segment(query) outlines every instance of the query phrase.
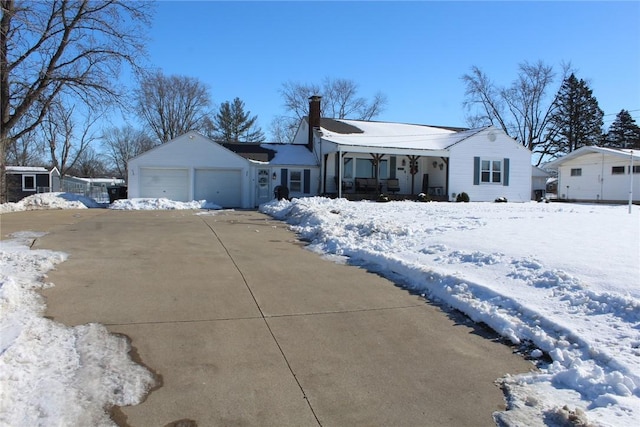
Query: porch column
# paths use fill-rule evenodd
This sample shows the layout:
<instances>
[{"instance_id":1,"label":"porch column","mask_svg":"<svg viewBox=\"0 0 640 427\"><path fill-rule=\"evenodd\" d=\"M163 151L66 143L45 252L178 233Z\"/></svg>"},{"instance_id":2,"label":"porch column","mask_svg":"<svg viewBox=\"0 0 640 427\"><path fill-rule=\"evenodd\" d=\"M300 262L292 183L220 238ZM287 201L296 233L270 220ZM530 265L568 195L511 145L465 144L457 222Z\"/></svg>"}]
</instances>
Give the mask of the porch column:
<instances>
[{"instance_id":1,"label":"porch column","mask_svg":"<svg viewBox=\"0 0 640 427\"><path fill-rule=\"evenodd\" d=\"M338 171L337 176L338 176L336 184L338 188L338 198L342 198L342 179L343 159L341 149L339 148L337 153L338 159Z\"/></svg>"},{"instance_id":2,"label":"porch column","mask_svg":"<svg viewBox=\"0 0 640 427\"><path fill-rule=\"evenodd\" d=\"M444 192L447 198L447 200L450 200L449 197L449 158L441 157L444 163L446 168L445 183L445 187Z\"/></svg>"}]
</instances>

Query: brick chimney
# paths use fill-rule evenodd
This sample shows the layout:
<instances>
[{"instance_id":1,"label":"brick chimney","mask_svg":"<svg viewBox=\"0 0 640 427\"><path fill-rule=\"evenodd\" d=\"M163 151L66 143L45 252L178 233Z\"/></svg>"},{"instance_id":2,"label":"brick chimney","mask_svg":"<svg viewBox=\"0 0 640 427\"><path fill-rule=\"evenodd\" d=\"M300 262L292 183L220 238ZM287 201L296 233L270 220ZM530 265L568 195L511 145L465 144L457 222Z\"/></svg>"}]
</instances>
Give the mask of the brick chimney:
<instances>
[{"instance_id":1,"label":"brick chimney","mask_svg":"<svg viewBox=\"0 0 640 427\"><path fill-rule=\"evenodd\" d=\"M320 127L321 109L321 96L314 95L309 98L309 115L308 120L309 124L308 141L307 146L310 151L313 151L313 130Z\"/></svg>"}]
</instances>

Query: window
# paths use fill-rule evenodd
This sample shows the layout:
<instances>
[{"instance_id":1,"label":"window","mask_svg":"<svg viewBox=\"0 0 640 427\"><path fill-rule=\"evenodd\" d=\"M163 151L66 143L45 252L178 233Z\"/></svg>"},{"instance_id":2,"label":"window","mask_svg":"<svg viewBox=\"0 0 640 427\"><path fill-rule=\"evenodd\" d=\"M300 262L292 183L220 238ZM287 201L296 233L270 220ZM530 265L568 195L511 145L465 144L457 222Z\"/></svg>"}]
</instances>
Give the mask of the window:
<instances>
[{"instance_id":1,"label":"window","mask_svg":"<svg viewBox=\"0 0 640 427\"><path fill-rule=\"evenodd\" d=\"M625 167L623 166L612 166L612 167L611 171L612 175L621 174L625 174Z\"/></svg>"},{"instance_id":2,"label":"window","mask_svg":"<svg viewBox=\"0 0 640 427\"><path fill-rule=\"evenodd\" d=\"M349 178L349 179L353 178L353 158L344 158L343 163L343 178Z\"/></svg>"},{"instance_id":3,"label":"window","mask_svg":"<svg viewBox=\"0 0 640 427\"><path fill-rule=\"evenodd\" d=\"M371 159L364 159L356 158L356 178L372 178L376 177L376 173L374 163ZM379 173L378 178L383 179L387 179L389 176L389 164L388 160L379 160L378 171ZM348 178L346 174L344 178Z\"/></svg>"},{"instance_id":4,"label":"window","mask_svg":"<svg viewBox=\"0 0 640 427\"><path fill-rule=\"evenodd\" d=\"M23 175L22 178L22 190L25 191L35 191L36 189L36 179L35 175Z\"/></svg>"},{"instance_id":5,"label":"window","mask_svg":"<svg viewBox=\"0 0 640 427\"><path fill-rule=\"evenodd\" d=\"M573 176L581 176L582 174L582 169L580 168L572 168L571 171L570 175Z\"/></svg>"},{"instance_id":6,"label":"window","mask_svg":"<svg viewBox=\"0 0 640 427\"><path fill-rule=\"evenodd\" d=\"M498 160L481 160L481 183L501 183L502 179L502 161Z\"/></svg>"},{"instance_id":7,"label":"window","mask_svg":"<svg viewBox=\"0 0 640 427\"><path fill-rule=\"evenodd\" d=\"M358 158L356 161L356 177L361 178L374 178L373 171L373 163L368 159L362 159Z\"/></svg>"},{"instance_id":8,"label":"window","mask_svg":"<svg viewBox=\"0 0 640 427\"><path fill-rule=\"evenodd\" d=\"M302 171L298 170L293 170L290 172L289 183L289 190L292 192L301 192L302 190Z\"/></svg>"},{"instance_id":9,"label":"window","mask_svg":"<svg viewBox=\"0 0 640 427\"><path fill-rule=\"evenodd\" d=\"M379 178L382 179L387 179L389 176L389 172L388 161L386 160L380 160L379 167Z\"/></svg>"},{"instance_id":10,"label":"window","mask_svg":"<svg viewBox=\"0 0 640 427\"><path fill-rule=\"evenodd\" d=\"M639 174L640 172L640 165L634 165L633 168L633 173L635 174Z\"/></svg>"}]
</instances>

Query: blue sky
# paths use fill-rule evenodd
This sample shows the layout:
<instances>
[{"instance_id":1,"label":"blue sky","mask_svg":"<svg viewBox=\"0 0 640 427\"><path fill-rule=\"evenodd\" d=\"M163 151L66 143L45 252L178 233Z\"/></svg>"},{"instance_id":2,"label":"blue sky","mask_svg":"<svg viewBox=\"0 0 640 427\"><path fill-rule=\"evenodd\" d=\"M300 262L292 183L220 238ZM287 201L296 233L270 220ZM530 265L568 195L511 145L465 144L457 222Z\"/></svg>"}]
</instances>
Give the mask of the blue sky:
<instances>
[{"instance_id":1,"label":"blue sky","mask_svg":"<svg viewBox=\"0 0 640 427\"><path fill-rule=\"evenodd\" d=\"M386 110L375 120L456 126L465 126L464 87L461 76L477 65L498 85L508 85L516 78L518 63L541 61L560 70L561 62L571 62L578 78L586 79L605 114L605 130L621 109L628 109L640 124L640 2L377 2L373 1L329 2L160 1L157 6L149 47L150 63L166 73L196 77L209 86L215 105L239 96L267 133L273 116L284 114L280 92L283 82L319 83L326 77L351 79L359 85L359 95L370 98L379 90L389 98Z\"/></svg>"}]
</instances>

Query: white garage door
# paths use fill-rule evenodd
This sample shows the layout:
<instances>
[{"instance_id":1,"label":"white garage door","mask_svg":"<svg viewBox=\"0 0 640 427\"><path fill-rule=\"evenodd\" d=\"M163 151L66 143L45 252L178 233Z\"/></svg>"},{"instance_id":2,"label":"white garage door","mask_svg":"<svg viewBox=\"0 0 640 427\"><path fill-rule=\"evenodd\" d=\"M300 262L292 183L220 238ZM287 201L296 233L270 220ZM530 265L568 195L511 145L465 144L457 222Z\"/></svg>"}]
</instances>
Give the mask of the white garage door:
<instances>
[{"instance_id":1,"label":"white garage door","mask_svg":"<svg viewBox=\"0 0 640 427\"><path fill-rule=\"evenodd\" d=\"M140 193L142 198L166 198L170 200L187 202L189 199L189 173L188 169L143 168L141 168L141 176Z\"/></svg>"},{"instance_id":2,"label":"white garage door","mask_svg":"<svg viewBox=\"0 0 640 427\"><path fill-rule=\"evenodd\" d=\"M206 200L226 208L242 206L241 177L241 170L236 170L195 169L195 181L194 194L196 200Z\"/></svg>"}]
</instances>

